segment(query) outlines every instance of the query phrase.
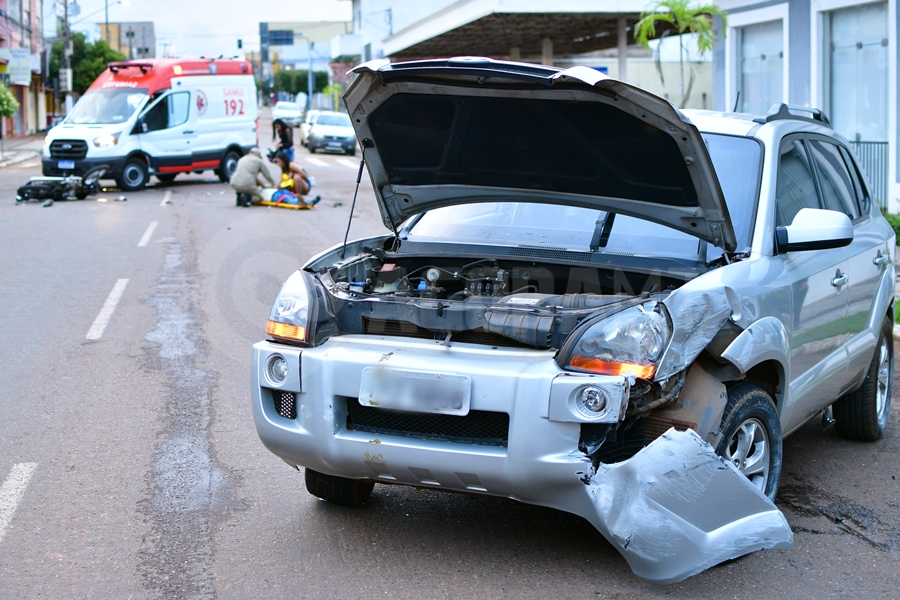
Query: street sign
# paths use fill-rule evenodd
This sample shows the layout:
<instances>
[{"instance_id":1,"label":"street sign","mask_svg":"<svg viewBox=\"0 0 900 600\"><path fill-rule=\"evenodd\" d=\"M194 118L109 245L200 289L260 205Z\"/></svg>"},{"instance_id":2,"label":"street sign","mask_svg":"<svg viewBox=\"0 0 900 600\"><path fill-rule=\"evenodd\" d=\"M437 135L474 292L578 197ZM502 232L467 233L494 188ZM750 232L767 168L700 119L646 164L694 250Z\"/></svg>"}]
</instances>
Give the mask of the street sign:
<instances>
[{"instance_id":1,"label":"street sign","mask_svg":"<svg viewBox=\"0 0 900 600\"><path fill-rule=\"evenodd\" d=\"M73 77L71 68L60 68L59 73L59 87L60 91L64 92L68 92L72 91L72 81Z\"/></svg>"}]
</instances>

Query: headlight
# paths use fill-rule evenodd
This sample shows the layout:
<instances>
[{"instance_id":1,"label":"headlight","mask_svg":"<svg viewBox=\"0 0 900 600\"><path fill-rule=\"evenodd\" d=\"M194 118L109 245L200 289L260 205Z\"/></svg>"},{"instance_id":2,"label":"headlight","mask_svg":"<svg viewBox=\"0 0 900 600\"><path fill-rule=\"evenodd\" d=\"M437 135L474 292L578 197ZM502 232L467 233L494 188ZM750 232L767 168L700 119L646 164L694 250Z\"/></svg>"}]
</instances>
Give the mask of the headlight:
<instances>
[{"instance_id":1,"label":"headlight","mask_svg":"<svg viewBox=\"0 0 900 600\"><path fill-rule=\"evenodd\" d=\"M96 147L111 147L117 144L121 132L113 134L104 134L94 139L93 142Z\"/></svg>"},{"instance_id":2,"label":"headlight","mask_svg":"<svg viewBox=\"0 0 900 600\"><path fill-rule=\"evenodd\" d=\"M652 379L659 360L670 338L671 330L668 317L663 304L655 302L647 302L604 319L590 326L583 332L570 353L566 368L607 375L631 375L643 379Z\"/></svg>"},{"instance_id":3,"label":"headlight","mask_svg":"<svg viewBox=\"0 0 900 600\"><path fill-rule=\"evenodd\" d=\"M283 285L272 307L266 327L266 332L274 337L294 341L307 342L313 339L311 327L314 322L315 305L313 285L310 275L302 271L295 271Z\"/></svg>"}]
</instances>

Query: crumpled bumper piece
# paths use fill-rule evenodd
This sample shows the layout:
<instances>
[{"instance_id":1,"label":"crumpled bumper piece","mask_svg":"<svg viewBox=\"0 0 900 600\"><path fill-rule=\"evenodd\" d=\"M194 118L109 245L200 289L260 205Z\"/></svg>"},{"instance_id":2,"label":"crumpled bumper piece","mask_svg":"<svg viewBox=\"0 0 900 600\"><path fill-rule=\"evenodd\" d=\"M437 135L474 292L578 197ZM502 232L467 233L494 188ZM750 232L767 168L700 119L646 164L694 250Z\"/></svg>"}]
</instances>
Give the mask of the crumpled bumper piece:
<instances>
[{"instance_id":1,"label":"crumpled bumper piece","mask_svg":"<svg viewBox=\"0 0 900 600\"><path fill-rule=\"evenodd\" d=\"M728 462L716 455L712 447L691 430L681 432L671 429L629 460L613 465L601 464L587 486L597 514L593 523L623 555L637 576L654 583L673 583L694 575L721 562L763 549L793 549L793 534L785 518L775 505Z\"/></svg>"}]
</instances>

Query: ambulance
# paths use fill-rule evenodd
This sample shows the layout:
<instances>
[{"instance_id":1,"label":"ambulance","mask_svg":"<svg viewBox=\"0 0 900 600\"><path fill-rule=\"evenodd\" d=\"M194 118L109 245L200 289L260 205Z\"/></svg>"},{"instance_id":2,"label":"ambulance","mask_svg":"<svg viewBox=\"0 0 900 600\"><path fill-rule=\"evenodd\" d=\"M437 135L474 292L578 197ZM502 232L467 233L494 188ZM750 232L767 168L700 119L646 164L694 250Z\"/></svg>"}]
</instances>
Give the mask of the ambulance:
<instances>
[{"instance_id":1,"label":"ambulance","mask_svg":"<svg viewBox=\"0 0 900 600\"><path fill-rule=\"evenodd\" d=\"M251 62L235 59L151 59L110 64L78 101L63 122L49 131L44 142L42 166L44 176L80 175L98 165L109 165L108 175L123 190L138 190L145 186L152 175L162 182L171 182L180 173L200 172L213 169L223 183L229 181L239 158L257 143L257 93Z\"/></svg>"}]
</instances>

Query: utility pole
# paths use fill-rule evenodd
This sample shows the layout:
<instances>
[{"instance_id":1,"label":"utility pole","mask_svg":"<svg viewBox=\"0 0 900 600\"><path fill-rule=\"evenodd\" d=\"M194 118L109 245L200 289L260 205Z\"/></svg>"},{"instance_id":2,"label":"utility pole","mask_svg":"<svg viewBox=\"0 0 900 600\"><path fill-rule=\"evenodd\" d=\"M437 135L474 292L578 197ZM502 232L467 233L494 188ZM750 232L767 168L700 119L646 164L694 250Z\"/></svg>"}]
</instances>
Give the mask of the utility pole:
<instances>
[{"instance_id":1,"label":"utility pole","mask_svg":"<svg viewBox=\"0 0 900 600\"><path fill-rule=\"evenodd\" d=\"M308 90L307 99L305 110L308 111L312 108L312 99L314 87L313 62L312 52L313 44L311 40L307 37L300 34L298 35L307 42L308 54L308 61L307 86Z\"/></svg>"},{"instance_id":2,"label":"utility pole","mask_svg":"<svg viewBox=\"0 0 900 600\"><path fill-rule=\"evenodd\" d=\"M64 4L64 30L63 34L64 42L64 52L63 67L66 73L66 82L65 110L66 116L71 112L73 105L73 99L71 93L73 85L73 73L71 67L71 58L73 51L68 19L68 0L63 0Z\"/></svg>"},{"instance_id":3,"label":"utility pole","mask_svg":"<svg viewBox=\"0 0 900 600\"><path fill-rule=\"evenodd\" d=\"M129 57L128 55L129 60L133 59L133 46L134 32L130 26L127 32L126 31L126 36L129 42Z\"/></svg>"}]
</instances>

